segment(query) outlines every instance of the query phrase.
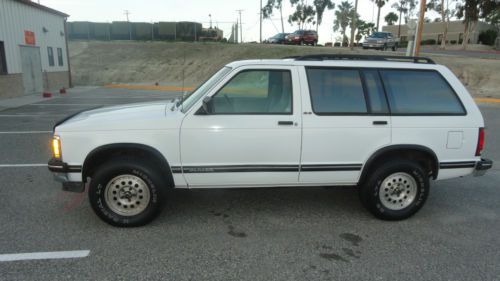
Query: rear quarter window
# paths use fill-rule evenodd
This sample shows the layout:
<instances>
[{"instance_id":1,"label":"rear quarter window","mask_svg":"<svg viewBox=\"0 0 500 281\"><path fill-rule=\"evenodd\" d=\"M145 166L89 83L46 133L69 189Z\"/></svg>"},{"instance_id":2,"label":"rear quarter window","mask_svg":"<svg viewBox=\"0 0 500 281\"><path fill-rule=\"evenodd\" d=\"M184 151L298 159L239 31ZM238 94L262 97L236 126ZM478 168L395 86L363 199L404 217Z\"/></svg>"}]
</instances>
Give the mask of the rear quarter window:
<instances>
[{"instance_id":1,"label":"rear quarter window","mask_svg":"<svg viewBox=\"0 0 500 281\"><path fill-rule=\"evenodd\" d=\"M388 97L391 113L398 115L465 115L465 110L457 95L447 82L437 71L419 70L380 70L380 74Z\"/></svg>"}]
</instances>

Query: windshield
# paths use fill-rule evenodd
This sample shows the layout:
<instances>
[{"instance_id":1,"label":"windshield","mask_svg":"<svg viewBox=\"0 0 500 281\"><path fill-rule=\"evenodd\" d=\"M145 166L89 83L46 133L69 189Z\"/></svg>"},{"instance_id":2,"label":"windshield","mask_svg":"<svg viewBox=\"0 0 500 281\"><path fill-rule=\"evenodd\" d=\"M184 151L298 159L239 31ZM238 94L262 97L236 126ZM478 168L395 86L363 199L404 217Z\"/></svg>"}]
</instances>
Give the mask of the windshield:
<instances>
[{"instance_id":1,"label":"windshield","mask_svg":"<svg viewBox=\"0 0 500 281\"><path fill-rule=\"evenodd\" d=\"M387 34L386 33L376 32L374 33L368 37L372 38L386 38L387 36Z\"/></svg>"},{"instance_id":2,"label":"windshield","mask_svg":"<svg viewBox=\"0 0 500 281\"><path fill-rule=\"evenodd\" d=\"M188 111L206 92L208 90L224 77L231 69L231 68L225 66L203 83L196 89L182 102L181 107L181 111L184 113Z\"/></svg>"}]
</instances>

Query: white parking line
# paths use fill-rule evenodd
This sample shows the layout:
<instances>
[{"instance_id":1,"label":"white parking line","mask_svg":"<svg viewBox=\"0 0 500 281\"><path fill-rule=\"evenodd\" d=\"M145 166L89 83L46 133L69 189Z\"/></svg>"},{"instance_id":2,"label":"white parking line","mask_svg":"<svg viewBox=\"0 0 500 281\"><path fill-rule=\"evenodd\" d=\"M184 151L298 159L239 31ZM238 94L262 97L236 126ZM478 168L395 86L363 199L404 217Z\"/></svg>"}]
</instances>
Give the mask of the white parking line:
<instances>
[{"instance_id":1,"label":"white parking line","mask_svg":"<svg viewBox=\"0 0 500 281\"><path fill-rule=\"evenodd\" d=\"M0 132L0 134L39 134L52 133L52 131L3 131L5 132Z\"/></svg>"},{"instance_id":2,"label":"white parking line","mask_svg":"<svg viewBox=\"0 0 500 281\"><path fill-rule=\"evenodd\" d=\"M89 256L90 250L80 250L78 251L69 251L47 252L24 253L12 254L0 254L0 262L16 261L29 260L55 259L81 258Z\"/></svg>"},{"instance_id":3,"label":"white parking line","mask_svg":"<svg viewBox=\"0 0 500 281\"><path fill-rule=\"evenodd\" d=\"M0 164L0 168L7 168L24 167L45 167L49 165L47 164Z\"/></svg>"}]
</instances>

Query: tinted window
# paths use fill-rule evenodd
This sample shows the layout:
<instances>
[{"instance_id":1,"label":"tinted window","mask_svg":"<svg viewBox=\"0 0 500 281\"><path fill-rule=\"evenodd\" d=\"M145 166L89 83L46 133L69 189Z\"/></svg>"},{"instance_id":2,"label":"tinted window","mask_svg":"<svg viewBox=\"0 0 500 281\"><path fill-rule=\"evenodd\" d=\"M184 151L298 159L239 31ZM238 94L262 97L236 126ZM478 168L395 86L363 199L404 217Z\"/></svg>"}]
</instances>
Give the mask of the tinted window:
<instances>
[{"instance_id":1,"label":"tinted window","mask_svg":"<svg viewBox=\"0 0 500 281\"><path fill-rule=\"evenodd\" d=\"M54 66L54 59L53 48L51 47L49 47L47 48L48 52L48 56L49 66Z\"/></svg>"},{"instance_id":2,"label":"tinted window","mask_svg":"<svg viewBox=\"0 0 500 281\"><path fill-rule=\"evenodd\" d=\"M4 42L1 42L0 40L0 75L3 74L7 74L7 69L6 58L4 46Z\"/></svg>"},{"instance_id":3,"label":"tinted window","mask_svg":"<svg viewBox=\"0 0 500 281\"><path fill-rule=\"evenodd\" d=\"M289 71L279 70L252 70L238 73L235 77L214 95L209 105L210 113L219 114L292 114L292 86L291 75Z\"/></svg>"},{"instance_id":4,"label":"tinted window","mask_svg":"<svg viewBox=\"0 0 500 281\"><path fill-rule=\"evenodd\" d=\"M368 94L370 104L372 113L388 113L388 108L384 93L384 90L381 82L379 78L378 71L376 70L363 70L363 74L365 79L366 90Z\"/></svg>"},{"instance_id":5,"label":"tinted window","mask_svg":"<svg viewBox=\"0 0 500 281\"><path fill-rule=\"evenodd\" d=\"M433 71L409 70L382 70L380 71L388 98L392 114L464 114L465 112L457 96L441 75L437 72Z\"/></svg>"},{"instance_id":6,"label":"tinted window","mask_svg":"<svg viewBox=\"0 0 500 281\"><path fill-rule=\"evenodd\" d=\"M359 72L358 70L327 69L315 68L308 68L307 73L312 103L313 111L317 114L331 114L354 113L367 113L367 108L362 85Z\"/></svg>"}]
</instances>

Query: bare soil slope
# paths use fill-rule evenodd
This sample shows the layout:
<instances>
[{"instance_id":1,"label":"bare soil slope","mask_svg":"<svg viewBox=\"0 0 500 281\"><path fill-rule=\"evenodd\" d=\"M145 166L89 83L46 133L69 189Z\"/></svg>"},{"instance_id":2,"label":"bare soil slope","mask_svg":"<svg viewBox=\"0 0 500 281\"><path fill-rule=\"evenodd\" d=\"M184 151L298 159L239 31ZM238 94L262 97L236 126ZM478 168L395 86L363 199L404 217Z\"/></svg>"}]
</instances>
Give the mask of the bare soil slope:
<instances>
[{"instance_id":1,"label":"bare soil slope","mask_svg":"<svg viewBox=\"0 0 500 281\"><path fill-rule=\"evenodd\" d=\"M69 43L72 72L75 85L100 85L112 83L152 83L157 82L177 86L195 86L203 81L210 75L227 63L235 60L265 58L280 58L288 56L318 53L351 53L347 50L336 48L307 47L272 45L246 44L242 45L207 43L133 42L123 41L105 42L75 42ZM500 85L500 60L434 55L432 57L436 62L446 65L456 74L475 96L488 97L500 97L498 89ZM354 51L354 53L361 53L384 54L375 51Z\"/></svg>"}]
</instances>

